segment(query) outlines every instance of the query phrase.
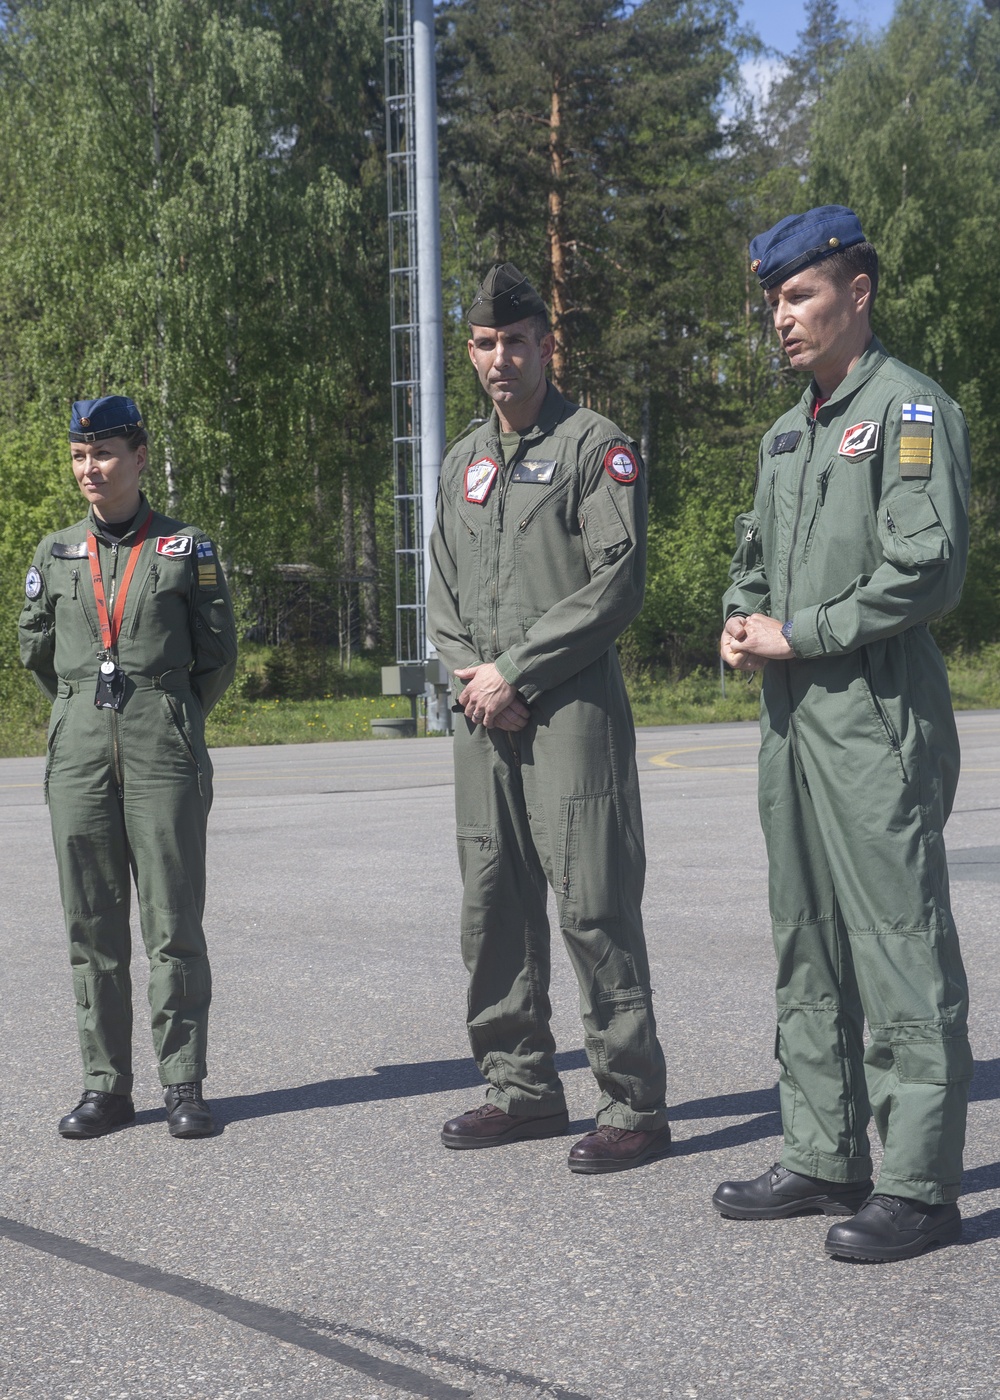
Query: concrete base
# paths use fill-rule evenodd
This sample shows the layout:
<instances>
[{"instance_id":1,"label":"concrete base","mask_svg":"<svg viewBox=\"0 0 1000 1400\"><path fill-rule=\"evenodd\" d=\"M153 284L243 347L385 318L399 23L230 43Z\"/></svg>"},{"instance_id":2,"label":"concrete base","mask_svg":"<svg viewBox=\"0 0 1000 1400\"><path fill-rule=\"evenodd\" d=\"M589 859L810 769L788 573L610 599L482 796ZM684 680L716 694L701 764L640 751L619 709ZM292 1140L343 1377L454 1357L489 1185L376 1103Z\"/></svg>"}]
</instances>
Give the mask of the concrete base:
<instances>
[{"instance_id":1,"label":"concrete base","mask_svg":"<svg viewBox=\"0 0 1000 1400\"><path fill-rule=\"evenodd\" d=\"M397 738L416 737L416 721L411 717L393 717L391 718L377 718L369 721L373 737Z\"/></svg>"}]
</instances>

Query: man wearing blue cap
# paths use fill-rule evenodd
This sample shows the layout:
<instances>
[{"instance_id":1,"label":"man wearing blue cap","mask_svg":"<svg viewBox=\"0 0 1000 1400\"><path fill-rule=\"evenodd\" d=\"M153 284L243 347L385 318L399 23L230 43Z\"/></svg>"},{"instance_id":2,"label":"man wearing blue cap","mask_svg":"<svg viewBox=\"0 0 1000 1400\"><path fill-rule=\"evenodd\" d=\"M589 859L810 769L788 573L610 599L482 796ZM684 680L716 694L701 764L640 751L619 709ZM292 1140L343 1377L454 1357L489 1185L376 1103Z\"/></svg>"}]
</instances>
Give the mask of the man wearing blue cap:
<instances>
[{"instance_id":1,"label":"man wearing blue cap","mask_svg":"<svg viewBox=\"0 0 1000 1400\"><path fill-rule=\"evenodd\" d=\"M147 432L133 399L117 395L74 403L69 432L73 473L90 511L85 519L42 540L27 573L20 631L22 660L52 703L45 782L69 944L85 1083L82 1101L58 1123L65 1138L94 1138L134 1121L129 906L133 879L150 968L148 989L153 1039L172 1137L203 1137L213 1132L212 1114L202 1098L211 979L203 926L206 826L212 795L212 766L204 743L204 718L233 678L236 659L235 623L226 585L212 542L199 530L154 512L139 488L147 456Z\"/></svg>"},{"instance_id":2,"label":"man wearing blue cap","mask_svg":"<svg viewBox=\"0 0 1000 1400\"><path fill-rule=\"evenodd\" d=\"M935 382L889 356L869 327L878 281L878 258L851 209L828 205L784 220L751 242L751 259L790 365L812 375L803 397L762 440L753 509L737 521L738 546L724 603L723 658L738 671L763 671L759 801L770 866L770 903L777 962L777 1038L784 1145L780 1163L754 1180L722 1183L713 1199L723 1216L770 1220L808 1212L854 1216L830 1227L825 1248L834 1257L882 1262L910 1257L960 1238L958 1207L971 1057L967 1034L967 986L949 900L943 829L953 803L959 768L959 749L944 663L926 624L956 606L963 585L968 545L969 442L962 411ZM885 1151L874 1192L867 1125L872 1115Z\"/></svg>"}]
</instances>

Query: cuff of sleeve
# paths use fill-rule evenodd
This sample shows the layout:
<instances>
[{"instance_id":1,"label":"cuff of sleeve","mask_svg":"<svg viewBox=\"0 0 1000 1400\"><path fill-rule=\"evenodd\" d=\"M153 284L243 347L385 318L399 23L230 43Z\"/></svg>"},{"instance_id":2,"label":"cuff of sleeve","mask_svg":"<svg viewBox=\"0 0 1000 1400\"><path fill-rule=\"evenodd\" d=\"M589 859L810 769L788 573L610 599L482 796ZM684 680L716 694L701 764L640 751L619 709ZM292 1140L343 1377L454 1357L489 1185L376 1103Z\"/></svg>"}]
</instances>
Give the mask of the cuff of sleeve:
<instances>
[{"instance_id":1,"label":"cuff of sleeve","mask_svg":"<svg viewBox=\"0 0 1000 1400\"><path fill-rule=\"evenodd\" d=\"M803 659L810 659L824 655L826 651L819 634L819 606L796 611L792 615L792 634L789 640L796 657Z\"/></svg>"},{"instance_id":2,"label":"cuff of sleeve","mask_svg":"<svg viewBox=\"0 0 1000 1400\"><path fill-rule=\"evenodd\" d=\"M502 678L515 688L529 705L536 699L541 692L539 688L522 680L521 673L514 663L509 653L503 653L493 662Z\"/></svg>"}]
</instances>

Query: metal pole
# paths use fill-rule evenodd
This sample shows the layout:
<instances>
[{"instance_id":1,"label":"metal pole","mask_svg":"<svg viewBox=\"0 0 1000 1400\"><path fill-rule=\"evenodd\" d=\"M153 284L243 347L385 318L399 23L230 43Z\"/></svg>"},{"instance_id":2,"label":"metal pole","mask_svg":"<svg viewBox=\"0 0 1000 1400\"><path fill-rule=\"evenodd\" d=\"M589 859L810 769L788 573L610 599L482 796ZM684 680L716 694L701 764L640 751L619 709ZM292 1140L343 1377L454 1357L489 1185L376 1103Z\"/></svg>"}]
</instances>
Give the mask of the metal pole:
<instances>
[{"instance_id":1,"label":"metal pole","mask_svg":"<svg viewBox=\"0 0 1000 1400\"><path fill-rule=\"evenodd\" d=\"M413 0L413 54L416 176L417 285L420 382L420 467L422 520L424 625L420 627L425 659L432 660L433 650L426 637L426 593L430 575L430 537L434 521L437 489L445 442L443 338L434 15L433 0ZM427 730L446 731L452 726L446 691L427 684Z\"/></svg>"}]
</instances>

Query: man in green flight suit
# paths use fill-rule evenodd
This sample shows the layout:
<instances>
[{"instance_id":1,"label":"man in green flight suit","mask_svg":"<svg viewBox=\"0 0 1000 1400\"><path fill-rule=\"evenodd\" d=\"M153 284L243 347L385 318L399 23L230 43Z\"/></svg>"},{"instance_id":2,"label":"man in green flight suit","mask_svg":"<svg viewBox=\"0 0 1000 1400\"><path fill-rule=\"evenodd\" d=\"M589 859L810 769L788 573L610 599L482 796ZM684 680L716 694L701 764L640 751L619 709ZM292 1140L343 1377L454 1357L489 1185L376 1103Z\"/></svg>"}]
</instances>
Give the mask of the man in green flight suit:
<instances>
[{"instance_id":1,"label":"man in green flight suit","mask_svg":"<svg viewBox=\"0 0 1000 1400\"><path fill-rule=\"evenodd\" d=\"M469 974L468 1031L476 1062L489 1085L486 1103L447 1122L441 1139L450 1148L484 1148L565 1133L569 1119L555 1063L548 994L550 958L545 882L555 890L561 932L579 982L586 1052L600 1091L595 1128L569 1150L570 1170L587 1173L620 1171L649 1161L669 1151L663 1055L656 1035L640 907L645 866L632 720L614 642L641 608L644 587L646 508L643 466L632 442L610 421L568 402L545 378L555 345L543 301L513 264L492 267L469 310L469 355L495 410L488 421L452 448L443 464L431 551L427 630L459 684L455 761L458 848L463 879L462 948Z\"/></svg>"},{"instance_id":2,"label":"man in green flight suit","mask_svg":"<svg viewBox=\"0 0 1000 1400\"><path fill-rule=\"evenodd\" d=\"M213 1132L212 1114L202 1098L211 980L204 930L206 827L212 799L212 766L204 741L204 718L234 677L237 649L235 623L226 583L212 543L201 531L153 511L139 487L147 456L147 433L133 399L115 395L74 403L69 436L73 474L90 509L83 521L42 539L28 572L19 629L22 660L52 704L45 783L68 937L84 1076L84 1098L58 1125L65 1138L94 1138L134 1121L129 911L131 882L136 884L143 937L150 964L148 988L152 1033L172 1137L203 1137Z\"/></svg>"},{"instance_id":3,"label":"man in green flight suit","mask_svg":"<svg viewBox=\"0 0 1000 1400\"><path fill-rule=\"evenodd\" d=\"M952 806L959 770L959 749L945 666L926 624L957 605L963 583L968 547L969 442L962 411L935 382L889 356L869 327L878 281L878 259L854 212L841 206L825 206L783 220L751 243L752 261L790 365L813 376L801 400L762 440L753 510L737 520L738 547L724 604L723 658L740 671L763 670L759 801L770 866L770 902L777 963L777 1038L784 1145L780 1163L754 1180L722 1183L713 1200L723 1216L768 1220L806 1212L853 1215L829 1228L825 1250L835 1257L882 1262L914 1256L960 1238L959 1197L971 1056L967 1033L968 990L950 906L943 829ZM872 1115L885 1151L874 1194L867 1125Z\"/></svg>"}]
</instances>

